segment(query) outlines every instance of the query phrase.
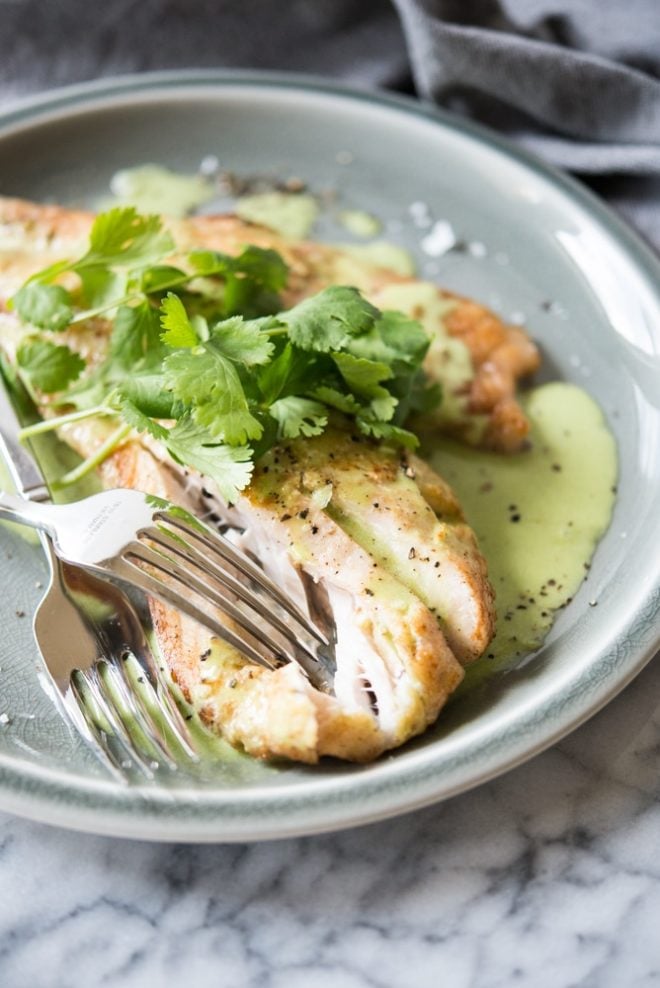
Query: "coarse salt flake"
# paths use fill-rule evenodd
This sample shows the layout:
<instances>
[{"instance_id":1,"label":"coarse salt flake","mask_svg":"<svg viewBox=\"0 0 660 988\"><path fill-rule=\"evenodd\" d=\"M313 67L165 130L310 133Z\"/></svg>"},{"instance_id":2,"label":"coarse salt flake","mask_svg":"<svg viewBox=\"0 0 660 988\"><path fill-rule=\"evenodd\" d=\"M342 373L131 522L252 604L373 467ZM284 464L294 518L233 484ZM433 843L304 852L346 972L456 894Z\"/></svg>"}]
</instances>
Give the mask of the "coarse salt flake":
<instances>
[{"instance_id":1,"label":"coarse salt flake","mask_svg":"<svg viewBox=\"0 0 660 988\"><path fill-rule=\"evenodd\" d=\"M427 236L425 236L421 242L421 248L429 257L440 257L449 251L456 244L456 237L453 228L449 222L445 220L440 220L435 223Z\"/></svg>"}]
</instances>

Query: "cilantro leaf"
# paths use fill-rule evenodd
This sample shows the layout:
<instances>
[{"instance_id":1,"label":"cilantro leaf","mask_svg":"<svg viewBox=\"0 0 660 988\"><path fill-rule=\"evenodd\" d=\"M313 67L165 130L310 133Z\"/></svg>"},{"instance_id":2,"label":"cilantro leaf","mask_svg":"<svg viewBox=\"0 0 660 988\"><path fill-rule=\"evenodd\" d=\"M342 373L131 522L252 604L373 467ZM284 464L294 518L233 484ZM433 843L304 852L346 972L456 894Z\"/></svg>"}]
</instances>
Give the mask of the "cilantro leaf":
<instances>
[{"instance_id":1,"label":"cilantro leaf","mask_svg":"<svg viewBox=\"0 0 660 988\"><path fill-rule=\"evenodd\" d=\"M249 321L245 322L241 316L235 316L214 325L211 331L211 338L226 357L237 363L241 363L247 367L267 364L274 350L274 345L270 340L267 334L262 331L258 320Z\"/></svg>"},{"instance_id":2,"label":"cilantro leaf","mask_svg":"<svg viewBox=\"0 0 660 988\"><path fill-rule=\"evenodd\" d=\"M45 284L37 282L28 282L14 296L12 300L13 307L23 321L41 329L56 331L61 331L69 325L73 317L70 293L62 286Z\"/></svg>"},{"instance_id":3,"label":"cilantro leaf","mask_svg":"<svg viewBox=\"0 0 660 988\"><path fill-rule=\"evenodd\" d=\"M184 349L168 354L163 363L165 385L178 398L186 404L193 404L200 401L206 401L218 385L217 374L218 368L213 355L208 353L204 346L201 345L192 349ZM232 376L229 381L223 381L222 386L230 385L243 391L238 376L231 364L227 361L229 372ZM221 373L226 369L221 367Z\"/></svg>"},{"instance_id":4,"label":"cilantro leaf","mask_svg":"<svg viewBox=\"0 0 660 988\"><path fill-rule=\"evenodd\" d=\"M332 353L332 358L349 388L356 394L367 398L380 397L385 390L380 382L393 378L393 374L390 368L384 363L360 357L356 357L349 353L340 353Z\"/></svg>"},{"instance_id":5,"label":"cilantro leaf","mask_svg":"<svg viewBox=\"0 0 660 988\"><path fill-rule=\"evenodd\" d=\"M120 272L100 264L97 264L82 268L77 272L82 284L82 293L87 304L91 309L110 307L113 302L117 303L125 296L127 288L127 275L125 271Z\"/></svg>"},{"instance_id":6,"label":"cilantro leaf","mask_svg":"<svg viewBox=\"0 0 660 988\"><path fill-rule=\"evenodd\" d=\"M239 491L243 490L249 482L253 471L252 450L247 446L229 446L215 443L204 429L200 429L190 418L183 418L169 431L167 439L167 448L177 461L192 467L215 482L222 496L230 504L237 500Z\"/></svg>"},{"instance_id":7,"label":"cilantro leaf","mask_svg":"<svg viewBox=\"0 0 660 988\"><path fill-rule=\"evenodd\" d=\"M80 375L85 366L85 360L65 345L57 345L47 340L34 338L21 343L17 351L17 362L30 384L43 392L50 393L61 391Z\"/></svg>"},{"instance_id":8,"label":"cilantro leaf","mask_svg":"<svg viewBox=\"0 0 660 988\"><path fill-rule=\"evenodd\" d=\"M166 440L168 435L168 430L143 412L138 407L130 398L123 395L119 399L118 403L119 409L125 421L139 432L147 432L155 438L159 440Z\"/></svg>"},{"instance_id":9,"label":"cilantro leaf","mask_svg":"<svg viewBox=\"0 0 660 988\"><path fill-rule=\"evenodd\" d=\"M370 331L350 341L348 347L349 351L356 356L383 362L389 365L395 374L419 367L430 345L430 337L419 322L399 312L387 311L382 313Z\"/></svg>"},{"instance_id":10,"label":"cilantro leaf","mask_svg":"<svg viewBox=\"0 0 660 988\"><path fill-rule=\"evenodd\" d=\"M264 367L260 369L257 380L259 389L265 404L270 405L282 394L291 375L294 363L294 350L291 344L287 343L282 351Z\"/></svg>"},{"instance_id":11,"label":"cilantro leaf","mask_svg":"<svg viewBox=\"0 0 660 988\"><path fill-rule=\"evenodd\" d=\"M101 366L91 373L85 375L71 386L61 395L61 401L58 400L58 404L65 404L79 411L92 409L103 405L109 397L111 386Z\"/></svg>"},{"instance_id":12,"label":"cilantro leaf","mask_svg":"<svg viewBox=\"0 0 660 988\"><path fill-rule=\"evenodd\" d=\"M125 398L133 404L146 416L158 419L168 419L177 418L181 412L181 408L177 403L172 393L165 388L163 375L159 373L145 373L126 379L117 390L118 400Z\"/></svg>"},{"instance_id":13,"label":"cilantro leaf","mask_svg":"<svg viewBox=\"0 0 660 988\"><path fill-rule=\"evenodd\" d=\"M358 428L363 434L396 446L405 446L411 449L416 449L419 445L419 441L415 435L407 430L399 427L388 422L376 421L369 417L358 415L356 420Z\"/></svg>"},{"instance_id":14,"label":"cilantro leaf","mask_svg":"<svg viewBox=\"0 0 660 988\"><path fill-rule=\"evenodd\" d=\"M147 265L161 258L174 249L174 243L169 233L163 230L160 216L140 216L134 207L116 207L97 216L90 233L89 250L73 267L77 271L94 266L110 267L114 266L129 267L138 265Z\"/></svg>"},{"instance_id":15,"label":"cilantro leaf","mask_svg":"<svg viewBox=\"0 0 660 988\"><path fill-rule=\"evenodd\" d=\"M376 397L371 401L370 406L376 418L381 421L388 421L392 419L395 413L398 403L398 399L387 392L382 396Z\"/></svg>"},{"instance_id":16,"label":"cilantro leaf","mask_svg":"<svg viewBox=\"0 0 660 988\"><path fill-rule=\"evenodd\" d=\"M270 404L279 398L294 394L305 394L324 374L323 362L325 358L316 354L303 351L287 342L277 355L267 364L259 368L257 379L258 388L266 405Z\"/></svg>"},{"instance_id":17,"label":"cilantro leaf","mask_svg":"<svg viewBox=\"0 0 660 988\"><path fill-rule=\"evenodd\" d=\"M258 440L263 434L263 424L250 412L247 402L243 404L221 395L219 400L212 400L195 405L193 414L194 420L201 426L205 427L214 439L220 439L230 445L238 445L243 444L248 440Z\"/></svg>"},{"instance_id":18,"label":"cilantro leaf","mask_svg":"<svg viewBox=\"0 0 660 988\"><path fill-rule=\"evenodd\" d=\"M210 277L220 275L224 275L229 272L233 271L234 259L231 255L222 252L206 249L208 250L197 250L191 251L188 255L188 261L196 274L201 277Z\"/></svg>"},{"instance_id":19,"label":"cilantro leaf","mask_svg":"<svg viewBox=\"0 0 660 988\"><path fill-rule=\"evenodd\" d=\"M369 360L362 357L356 357L349 353L335 353L332 357L349 389L356 395L368 400L376 418L382 420L387 420L391 419L398 403L397 399L380 383L384 380L389 380L394 376L391 370L385 363Z\"/></svg>"},{"instance_id":20,"label":"cilantro leaf","mask_svg":"<svg viewBox=\"0 0 660 988\"><path fill-rule=\"evenodd\" d=\"M434 382L429 384L423 374L419 374L420 386L411 396L409 402L411 412L418 412L422 413L431 411L439 406L442 400L443 394L442 385L438 382Z\"/></svg>"},{"instance_id":21,"label":"cilantro leaf","mask_svg":"<svg viewBox=\"0 0 660 988\"><path fill-rule=\"evenodd\" d=\"M295 438L301 435L307 437L319 435L324 431L328 421L327 408L318 401L292 396L276 400L270 407L270 415L278 422L278 438Z\"/></svg>"},{"instance_id":22,"label":"cilantro leaf","mask_svg":"<svg viewBox=\"0 0 660 988\"><path fill-rule=\"evenodd\" d=\"M185 404L192 406L193 418L199 425L206 426L212 439L221 439L231 445L242 445L249 439L259 439L263 431L262 425L251 413L241 380L235 367L212 339L194 350L180 350L168 356L164 362L166 386Z\"/></svg>"},{"instance_id":23,"label":"cilantro leaf","mask_svg":"<svg viewBox=\"0 0 660 988\"><path fill-rule=\"evenodd\" d=\"M266 290L277 294L285 287L288 274L288 267L281 255L274 250L253 245L248 245L235 260L234 272L243 274L260 285Z\"/></svg>"},{"instance_id":24,"label":"cilantro leaf","mask_svg":"<svg viewBox=\"0 0 660 988\"><path fill-rule=\"evenodd\" d=\"M148 268L141 273L140 284L141 290L148 294L155 294L173 286L174 284L183 283L189 280L190 276L180 268L168 265L155 265L152 267Z\"/></svg>"},{"instance_id":25,"label":"cilantro leaf","mask_svg":"<svg viewBox=\"0 0 660 988\"><path fill-rule=\"evenodd\" d=\"M332 286L305 300L277 317L287 326L291 341L304 350L326 352L342 349L352 337L361 335L372 328L380 312L354 288L339 286Z\"/></svg>"},{"instance_id":26,"label":"cilantro leaf","mask_svg":"<svg viewBox=\"0 0 660 988\"><path fill-rule=\"evenodd\" d=\"M404 423L411 415L419 413L426 413L438 407L442 401L443 391L441 384L437 382L430 383L422 371L411 374L407 379L398 382L399 396L399 404L396 410L396 420L398 424Z\"/></svg>"},{"instance_id":27,"label":"cilantro leaf","mask_svg":"<svg viewBox=\"0 0 660 988\"><path fill-rule=\"evenodd\" d=\"M362 405L358 402L352 394L346 394L334 388L324 385L314 388L311 394L320 401L329 406L347 415L352 416L357 415L364 410Z\"/></svg>"},{"instance_id":28,"label":"cilantro leaf","mask_svg":"<svg viewBox=\"0 0 660 988\"><path fill-rule=\"evenodd\" d=\"M279 305L278 293L286 283L289 268L279 254L272 250L249 245L237 256L210 250L192 251L187 258L197 275L208 278L224 278L224 285L222 293L223 309L225 315L241 314L245 316L252 316L273 312Z\"/></svg>"},{"instance_id":29,"label":"cilantro leaf","mask_svg":"<svg viewBox=\"0 0 660 988\"><path fill-rule=\"evenodd\" d=\"M196 250L189 253L188 259L194 270L198 275L206 277L244 274L260 284L263 288L273 292L279 292L286 284L288 268L281 256L275 250L249 245L237 256L210 250Z\"/></svg>"},{"instance_id":30,"label":"cilantro leaf","mask_svg":"<svg viewBox=\"0 0 660 988\"><path fill-rule=\"evenodd\" d=\"M173 293L169 292L161 304L160 313L160 322L162 330L161 338L164 343L171 347L178 347L189 348L197 346L200 340L188 316L185 308L179 296Z\"/></svg>"},{"instance_id":31,"label":"cilantro leaf","mask_svg":"<svg viewBox=\"0 0 660 988\"><path fill-rule=\"evenodd\" d=\"M69 389L63 397L78 410L95 407L111 399L111 394L119 383L123 394L144 380L147 371L155 375L161 368L165 348L160 340L160 325L157 311L146 301L135 306L120 306L114 320L106 359L79 382ZM160 388L164 391L163 377L159 376ZM168 402L171 407L172 396L168 395ZM162 417L168 417L164 412Z\"/></svg>"},{"instance_id":32,"label":"cilantro leaf","mask_svg":"<svg viewBox=\"0 0 660 988\"><path fill-rule=\"evenodd\" d=\"M162 348L160 344L160 325L157 311L152 308L148 302L145 301L135 306L120 306L114 320L109 349L110 359L123 371L134 371L136 366L147 359L153 363L162 356Z\"/></svg>"}]
</instances>

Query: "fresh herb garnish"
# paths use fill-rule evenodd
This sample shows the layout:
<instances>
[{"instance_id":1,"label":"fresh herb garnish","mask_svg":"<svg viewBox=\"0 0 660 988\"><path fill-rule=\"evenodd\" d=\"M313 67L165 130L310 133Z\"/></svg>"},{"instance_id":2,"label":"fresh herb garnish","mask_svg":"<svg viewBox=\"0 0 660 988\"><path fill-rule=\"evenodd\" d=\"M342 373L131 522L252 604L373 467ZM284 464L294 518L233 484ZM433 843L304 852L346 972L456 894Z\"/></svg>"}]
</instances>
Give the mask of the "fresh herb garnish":
<instances>
[{"instance_id":1,"label":"fresh herb garnish","mask_svg":"<svg viewBox=\"0 0 660 988\"><path fill-rule=\"evenodd\" d=\"M31 386L46 393L61 390L78 378L86 366L84 359L64 345L57 345L49 340L35 337L24 340L19 346L17 352L17 362Z\"/></svg>"},{"instance_id":2,"label":"fresh herb garnish","mask_svg":"<svg viewBox=\"0 0 660 988\"><path fill-rule=\"evenodd\" d=\"M330 287L282 312L279 293L286 285L287 266L276 252L248 245L237 257L210 250L193 250L171 262L175 244L157 217L145 217L128 207L99 215L92 228L89 248L81 258L56 264L32 277L11 301L27 328L16 356L20 372L28 388L51 395L51 406L64 413L32 428L44 431L66 422L100 414L118 418L117 436L124 440L128 427L148 434L164 444L174 459L211 477L229 502L249 483L254 461L278 440L319 435L337 413L353 421L353 428L380 441L414 447L418 441L404 426L409 412L438 403L439 390L427 386L421 367L430 340L420 325L399 313L378 311L353 287ZM91 367L67 343L54 344L51 334L100 315L112 323L105 359ZM96 454L87 466L99 463Z\"/></svg>"}]
</instances>

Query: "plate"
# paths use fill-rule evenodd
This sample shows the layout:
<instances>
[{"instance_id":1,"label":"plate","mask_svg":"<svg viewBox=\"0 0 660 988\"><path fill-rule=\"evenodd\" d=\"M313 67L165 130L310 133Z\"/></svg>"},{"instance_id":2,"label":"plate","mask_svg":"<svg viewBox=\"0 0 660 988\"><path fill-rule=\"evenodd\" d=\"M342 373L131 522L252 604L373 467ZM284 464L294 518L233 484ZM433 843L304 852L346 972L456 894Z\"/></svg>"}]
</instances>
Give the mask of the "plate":
<instances>
[{"instance_id":1,"label":"plate","mask_svg":"<svg viewBox=\"0 0 660 988\"><path fill-rule=\"evenodd\" d=\"M256 840L339 829L408 811L468 789L522 762L563 736L604 705L636 675L658 647L660 600L660 409L660 264L639 239L582 187L486 131L408 100L347 90L323 81L267 74L190 72L128 78L63 90L25 104L0 118L0 193L48 201L86 203L107 192L109 179L118 168L150 161L191 172L210 154L235 173L300 175L318 189L335 189L345 205L371 211L386 221L386 234L418 252L421 232L412 220L422 203L456 230L470 249L423 261L422 274L482 300L509 318L524 313L554 375L587 386L603 408L620 448L620 486L613 520L595 555L589 581L559 618L541 650L456 703L424 737L366 768L330 763L314 768L263 765L237 754L227 758L212 784L132 789L110 782L55 712L39 683L39 665L28 618L37 602L46 571L37 546L5 526L0 534L1 626L0 712L11 718L0 730L0 807L54 824L100 833L165 840L206 841Z\"/></svg>"}]
</instances>

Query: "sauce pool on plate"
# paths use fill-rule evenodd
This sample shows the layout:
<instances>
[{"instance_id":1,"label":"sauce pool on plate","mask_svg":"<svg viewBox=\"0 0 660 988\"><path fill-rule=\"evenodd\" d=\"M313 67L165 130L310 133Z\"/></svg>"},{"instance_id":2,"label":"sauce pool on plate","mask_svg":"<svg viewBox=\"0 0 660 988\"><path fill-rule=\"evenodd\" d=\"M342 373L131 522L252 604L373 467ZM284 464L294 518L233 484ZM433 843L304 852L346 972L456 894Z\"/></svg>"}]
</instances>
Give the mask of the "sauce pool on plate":
<instances>
[{"instance_id":1,"label":"sauce pool on plate","mask_svg":"<svg viewBox=\"0 0 660 988\"><path fill-rule=\"evenodd\" d=\"M469 672L470 682L539 647L550 628L559 608L565 607L588 574L591 557L610 520L615 496L617 457L615 441L596 402L580 388L567 382L554 382L533 389L520 399L532 425L530 449L512 456L475 450L447 439L437 439L430 450L423 450L433 467L452 485L478 538L496 594L497 633L483 660Z\"/></svg>"}]
</instances>

